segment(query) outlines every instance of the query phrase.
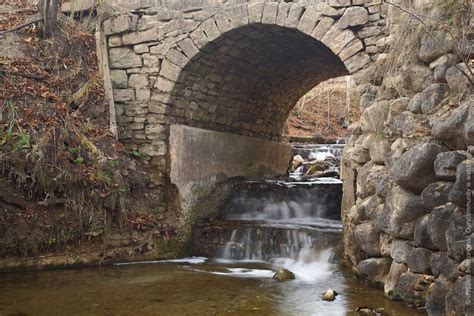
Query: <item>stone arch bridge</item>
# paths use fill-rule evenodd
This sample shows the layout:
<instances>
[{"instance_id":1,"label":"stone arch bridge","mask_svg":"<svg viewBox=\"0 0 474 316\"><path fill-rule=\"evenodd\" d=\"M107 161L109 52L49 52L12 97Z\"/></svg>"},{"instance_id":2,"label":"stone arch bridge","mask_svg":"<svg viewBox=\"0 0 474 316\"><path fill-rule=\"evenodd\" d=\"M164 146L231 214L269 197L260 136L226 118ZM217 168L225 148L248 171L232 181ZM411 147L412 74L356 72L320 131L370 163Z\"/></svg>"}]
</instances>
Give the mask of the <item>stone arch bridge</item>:
<instances>
[{"instance_id":1,"label":"stone arch bridge","mask_svg":"<svg viewBox=\"0 0 474 316\"><path fill-rule=\"evenodd\" d=\"M106 52L102 57L103 67L109 74L114 103L111 108L112 124L116 120L119 140L134 150L139 151L148 164L153 185L162 188L163 199L181 210L183 220L188 221L208 207L210 193L223 186L215 185L233 177L260 177L277 175L285 171L290 158L289 146L279 142L283 126L291 110L299 98L319 83L331 78L349 74L366 73L383 58L388 36L385 31L386 8L372 0L284 1L245 1L174 10L157 0L136 5L110 17L103 22L101 34ZM120 1L116 0L115 12L121 11Z\"/></svg>"}]
</instances>

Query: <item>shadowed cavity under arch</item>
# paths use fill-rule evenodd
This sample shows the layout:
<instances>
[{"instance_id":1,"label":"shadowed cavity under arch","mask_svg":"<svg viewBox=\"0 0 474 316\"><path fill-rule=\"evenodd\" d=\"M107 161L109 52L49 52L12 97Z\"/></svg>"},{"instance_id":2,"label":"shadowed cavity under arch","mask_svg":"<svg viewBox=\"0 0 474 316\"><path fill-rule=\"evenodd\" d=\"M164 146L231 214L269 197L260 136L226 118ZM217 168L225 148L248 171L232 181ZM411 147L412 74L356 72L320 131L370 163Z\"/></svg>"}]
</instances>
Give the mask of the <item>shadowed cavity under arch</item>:
<instances>
[{"instance_id":1,"label":"shadowed cavity under arch","mask_svg":"<svg viewBox=\"0 0 474 316\"><path fill-rule=\"evenodd\" d=\"M328 79L349 74L342 61L326 46L319 41L297 30L274 25L252 24L226 32L215 40L205 45L187 64L182 70L172 93L169 112L172 124L183 124L208 129L267 139L278 140L289 113L299 99L314 86Z\"/></svg>"}]
</instances>

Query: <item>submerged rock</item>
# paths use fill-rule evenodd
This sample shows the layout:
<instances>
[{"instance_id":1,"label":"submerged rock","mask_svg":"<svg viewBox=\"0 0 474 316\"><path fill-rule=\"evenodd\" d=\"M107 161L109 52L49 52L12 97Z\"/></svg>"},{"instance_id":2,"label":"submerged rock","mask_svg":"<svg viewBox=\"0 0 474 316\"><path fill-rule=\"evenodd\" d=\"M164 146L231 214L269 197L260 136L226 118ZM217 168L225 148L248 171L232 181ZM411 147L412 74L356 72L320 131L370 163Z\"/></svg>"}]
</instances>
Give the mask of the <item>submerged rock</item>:
<instances>
[{"instance_id":1,"label":"submerged rock","mask_svg":"<svg viewBox=\"0 0 474 316\"><path fill-rule=\"evenodd\" d=\"M337 292L331 289L328 290L322 294L322 299L326 301L334 301L336 297L338 294Z\"/></svg>"},{"instance_id":2,"label":"submerged rock","mask_svg":"<svg viewBox=\"0 0 474 316\"><path fill-rule=\"evenodd\" d=\"M275 273L273 277L273 279L279 282L282 282L295 279L295 277L294 273L284 268L279 268Z\"/></svg>"},{"instance_id":3,"label":"submerged rock","mask_svg":"<svg viewBox=\"0 0 474 316\"><path fill-rule=\"evenodd\" d=\"M380 308L374 309L370 307L365 306L361 306L356 308L356 311L358 315L371 315L376 316L387 315L385 312L384 308Z\"/></svg>"}]
</instances>

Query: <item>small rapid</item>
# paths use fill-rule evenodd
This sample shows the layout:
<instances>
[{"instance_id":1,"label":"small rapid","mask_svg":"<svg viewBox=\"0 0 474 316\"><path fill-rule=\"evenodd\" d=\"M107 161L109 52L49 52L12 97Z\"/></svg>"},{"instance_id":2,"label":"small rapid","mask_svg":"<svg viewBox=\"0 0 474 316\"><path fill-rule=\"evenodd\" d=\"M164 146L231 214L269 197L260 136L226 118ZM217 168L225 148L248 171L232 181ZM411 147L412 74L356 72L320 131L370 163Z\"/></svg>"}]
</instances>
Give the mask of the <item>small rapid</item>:
<instances>
[{"instance_id":1,"label":"small rapid","mask_svg":"<svg viewBox=\"0 0 474 316\"><path fill-rule=\"evenodd\" d=\"M235 265L254 262L270 264L271 270L234 268L230 268L225 272L216 272L222 275L253 277L272 277L273 269L284 268L293 272L297 280L305 282L313 282L330 276L336 268L335 264L340 256L342 239L342 225L340 221L340 204L342 192L342 182L336 177L308 177L302 180L301 175L305 166L305 161L286 178L272 181L252 181L243 183L230 199L225 208L226 217L221 221L229 228L224 232L228 239L216 249L215 261L223 263L231 263ZM314 145L306 147L306 153L301 145L294 151L305 156L309 164L313 161L332 161L328 168L337 169L341 145Z\"/></svg>"}]
</instances>

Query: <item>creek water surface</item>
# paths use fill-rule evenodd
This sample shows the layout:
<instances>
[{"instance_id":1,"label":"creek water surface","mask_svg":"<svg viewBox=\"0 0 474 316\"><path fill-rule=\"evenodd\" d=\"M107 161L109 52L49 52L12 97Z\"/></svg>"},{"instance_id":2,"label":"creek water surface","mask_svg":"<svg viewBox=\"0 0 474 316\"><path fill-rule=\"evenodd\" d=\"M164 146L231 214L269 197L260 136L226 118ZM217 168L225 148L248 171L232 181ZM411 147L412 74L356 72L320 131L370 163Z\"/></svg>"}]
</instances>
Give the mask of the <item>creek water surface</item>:
<instances>
[{"instance_id":1,"label":"creek water surface","mask_svg":"<svg viewBox=\"0 0 474 316\"><path fill-rule=\"evenodd\" d=\"M210 252L209 257L195 257L187 259L126 264L98 268L0 274L0 316L9 315L223 315L227 314L244 315L357 315L356 309L362 306L384 309L386 315L415 315L414 311L397 302L386 300L381 290L370 288L345 275L339 264L342 245L342 226L340 219L341 182L337 179L319 179L304 182L300 180L247 182L231 197L225 209L225 217L196 228L200 233L194 242L208 247L197 248L202 252ZM287 268L295 274L295 279L280 283L272 279L274 271L279 268ZM312 155L318 159L323 159L330 154L332 160L338 153L326 146L314 146L319 150ZM339 293L334 301L323 301L320 295L328 289L332 289Z\"/></svg>"}]
</instances>

